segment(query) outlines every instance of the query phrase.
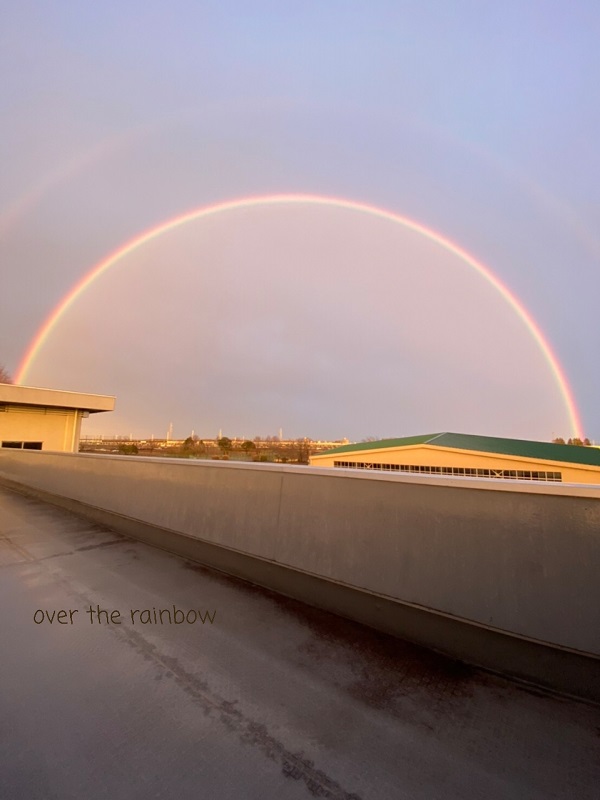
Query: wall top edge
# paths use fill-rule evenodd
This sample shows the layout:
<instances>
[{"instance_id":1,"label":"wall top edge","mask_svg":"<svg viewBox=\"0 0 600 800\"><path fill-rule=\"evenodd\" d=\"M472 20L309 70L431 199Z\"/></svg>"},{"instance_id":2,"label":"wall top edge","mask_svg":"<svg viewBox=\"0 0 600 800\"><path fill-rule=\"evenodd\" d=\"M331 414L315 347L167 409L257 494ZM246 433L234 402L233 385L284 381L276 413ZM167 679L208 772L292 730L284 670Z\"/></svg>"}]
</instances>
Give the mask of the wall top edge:
<instances>
[{"instance_id":1,"label":"wall top edge","mask_svg":"<svg viewBox=\"0 0 600 800\"><path fill-rule=\"evenodd\" d=\"M202 459L182 459L157 457L51 451L0 450L0 458L60 458L67 459L111 461L121 463L149 464L176 469L230 469L252 471L263 471L282 474L299 474L307 476L321 476L333 479L348 479L419 485L488 491L537 494L556 496L574 496L600 500L600 485L569 483L545 483L532 481L433 475L401 474L358 469L247 462L225 461Z\"/></svg>"}]
</instances>

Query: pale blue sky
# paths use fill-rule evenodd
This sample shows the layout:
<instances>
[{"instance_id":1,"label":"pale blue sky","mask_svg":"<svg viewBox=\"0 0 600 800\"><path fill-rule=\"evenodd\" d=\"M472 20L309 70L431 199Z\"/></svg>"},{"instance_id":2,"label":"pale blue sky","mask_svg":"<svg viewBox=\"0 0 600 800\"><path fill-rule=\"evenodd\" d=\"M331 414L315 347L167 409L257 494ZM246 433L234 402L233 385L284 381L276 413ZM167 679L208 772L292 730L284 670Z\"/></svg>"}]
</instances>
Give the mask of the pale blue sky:
<instances>
[{"instance_id":1,"label":"pale blue sky","mask_svg":"<svg viewBox=\"0 0 600 800\"><path fill-rule=\"evenodd\" d=\"M600 236L597 221L600 205L600 101L600 8L596 2L316 2L109 2L100 4L38 1L0 4L0 105L4 122L0 131L0 361L14 372L40 324L58 301L102 257L144 229L188 209L245 195L292 192L332 195L374 204L413 218L461 245L493 270L524 303L551 342L574 390L587 435L600 441L600 372L596 367L600 341ZM132 304L156 303L154 282L140 277L137 286L115 271L86 312L96 323L79 336L89 355L77 368L68 344L78 335L73 314L30 370L30 380L117 394L120 409L133 405L112 423L158 434L172 418L184 436L191 427L207 435L217 426L248 435L275 433L281 425L292 435L333 436L405 435L459 425L466 431L521 435L547 436L569 432L555 402L539 420L540 397L557 390L541 373L535 386L510 367L510 352L525 372L523 331L506 334L513 322L498 319L498 338L507 337L501 369L515 381L494 407L494 380L483 350L468 357L457 341L447 397L423 366L423 341L404 332L392 354L376 332L389 326L372 304L363 321L369 348L346 363L381 388L377 406L369 409L367 393L348 398L342 426L335 392L323 394L315 353L299 345L308 326L339 355L344 341L336 341L326 316L299 318L296 333L274 354L256 353L256 383L248 372L238 410L230 399L240 395L234 358L252 362L252 353L230 353L195 291L223 292L222 275L212 274L181 290L177 268L202 247L202 230L172 244L168 267L172 290L161 297L168 351L205 379L159 381L149 405L144 381L130 362L142 363L150 334L138 319L138 336L132 330ZM397 286L393 263L377 276L382 294L398 291L398 311L426 307L442 263L431 256L429 285L405 275ZM281 331L282 295L255 320L227 310L228 331L266 347L265 316ZM256 305L274 253L257 245L239 258L239 269L256 276L245 296ZM307 291L319 293L320 279L345 247L329 239L312 264L297 265ZM456 314L498 312L475 278L467 284L451 299ZM183 302L193 319L195 306L204 316L178 336L173 328ZM486 417L459 415L470 395L485 397ZM350 314L360 314L361 287L339 289ZM122 341L122 352L102 353L103 339ZM271 362L274 380L265 401L263 372ZM356 262L351 269L376 274L372 264ZM231 219L229 236L247 237ZM161 270L148 253L148 274ZM290 270L295 258L277 253ZM211 344L200 358L197 340ZM115 361L114 374L106 371L109 354ZM300 386L287 372L306 376ZM366 224L360 236L377 236ZM507 408L510 392L519 402ZM408 264L395 250L396 264Z\"/></svg>"}]
</instances>

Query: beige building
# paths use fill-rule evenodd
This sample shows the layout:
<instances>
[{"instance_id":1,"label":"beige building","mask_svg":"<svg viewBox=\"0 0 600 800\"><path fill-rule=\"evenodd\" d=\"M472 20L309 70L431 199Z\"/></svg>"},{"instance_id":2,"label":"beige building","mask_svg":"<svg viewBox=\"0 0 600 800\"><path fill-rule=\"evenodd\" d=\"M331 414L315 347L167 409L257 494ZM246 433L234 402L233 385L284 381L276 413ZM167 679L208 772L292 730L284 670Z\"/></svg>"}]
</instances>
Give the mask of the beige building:
<instances>
[{"instance_id":1,"label":"beige building","mask_svg":"<svg viewBox=\"0 0 600 800\"><path fill-rule=\"evenodd\" d=\"M89 416L88 414L114 410L115 397L57 390L19 386L10 384L0 384L0 447L8 448L78 452L82 418Z\"/></svg>"},{"instance_id":2,"label":"beige building","mask_svg":"<svg viewBox=\"0 0 600 800\"><path fill-rule=\"evenodd\" d=\"M429 435L345 445L311 456L310 463L315 466L375 470L398 473L464 476L481 478L600 484L600 450L596 448L522 440L449 433L438 433Z\"/></svg>"}]
</instances>

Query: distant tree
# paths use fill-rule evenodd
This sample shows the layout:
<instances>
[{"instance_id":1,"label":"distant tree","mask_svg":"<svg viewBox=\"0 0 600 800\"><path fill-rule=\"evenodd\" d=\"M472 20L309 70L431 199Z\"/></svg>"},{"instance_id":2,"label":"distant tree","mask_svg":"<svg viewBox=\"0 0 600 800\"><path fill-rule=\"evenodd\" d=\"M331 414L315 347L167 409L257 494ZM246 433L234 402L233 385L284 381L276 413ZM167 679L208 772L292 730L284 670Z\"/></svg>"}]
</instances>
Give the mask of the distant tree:
<instances>
[{"instance_id":1,"label":"distant tree","mask_svg":"<svg viewBox=\"0 0 600 800\"><path fill-rule=\"evenodd\" d=\"M245 453L249 455L251 451L253 451L257 448L254 442L250 440L247 440L242 443L241 448Z\"/></svg>"},{"instance_id":2,"label":"distant tree","mask_svg":"<svg viewBox=\"0 0 600 800\"><path fill-rule=\"evenodd\" d=\"M311 451L311 440L304 438L300 438L286 443L285 448L281 450L280 458L284 462L288 461L303 464L308 464Z\"/></svg>"},{"instance_id":3,"label":"distant tree","mask_svg":"<svg viewBox=\"0 0 600 800\"><path fill-rule=\"evenodd\" d=\"M8 384L12 384L14 382L13 381L10 375L6 370L4 367L0 366L0 383Z\"/></svg>"},{"instance_id":4,"label":"distant tree","mask_svg":"<svg viewBox=\"0 0 600 800\"><path fill-rule=\"evenodd\" d=\"M311 450L310 445L310 440L306 438L297 440L298 446L298 463L304 464L308 464Z\"/></svg>"},{"instance_id":5,"label":"distant tree","mask_svg":"<svg viewBox=\"0 0 600 800\"><path fill-rule=\"evenodd\" d=\"M206 446L204 441L195 436L188 436L183 442L181 446L181 453L188 456L206 454Z\"/></svg>"},{"instance_id":6,"label":"distant tree","mask_svg":"<svg viewBox=\"0 0 600 800\"><path fill-rule=\"evenodd\" d=\"M217 444L220 450L222 451L223 455L228 455L232 448L233 443L230 438L226 437L222 437L217 440Z\"/></svg>"},{"instance_id":7,"label":"distant tree","mask_svg":"<svg viewBox=\"0 0 600 800\"><path fill-rule=\"evenodd\" d=\"M139 451L136 444L120 444L118 448L118 453L125 455L137 455Z\"/></svg>"},{"instance_id":8,"label":"distant tree","mask_svg":"<svg viewBox=\"0 0 600 800\"><path fill-rule=\"evenodd\" d=\"M580 437L575 437L569 442L573 445L578 446L583 446L583 442Z\"/></svg>"},{"instance_id":9,"label":"distant tree","mask_svg":"<svg viewBox=\"0 0 600 800\"><path fill-rule=\"evenodd\" d=\"M565 444L565 442L564 438L560 437L558 437L552 440L552 443L559 444Z\"/></svg>"},{"instance_id":10,"label":"distant tree","mask_svg":"<svg viewBox=\"0 0 600 800\"><path fill-rule=\"evenodd\" d=\"M591 446L591 442L588 437L584 438L583 443L584 446Z\"/></svg>"}]
</instances>

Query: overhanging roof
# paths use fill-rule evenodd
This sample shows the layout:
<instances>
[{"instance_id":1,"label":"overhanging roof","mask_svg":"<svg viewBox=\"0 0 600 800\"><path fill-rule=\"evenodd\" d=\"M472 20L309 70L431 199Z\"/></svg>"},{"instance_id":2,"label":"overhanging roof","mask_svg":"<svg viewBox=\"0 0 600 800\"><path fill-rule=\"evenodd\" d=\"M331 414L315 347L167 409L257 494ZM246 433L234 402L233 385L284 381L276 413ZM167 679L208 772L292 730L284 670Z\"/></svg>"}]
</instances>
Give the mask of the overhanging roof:
<instances>
[{"instance_id":1,"label":"overhanging roof","mask_svg":"<svg viewBox=\"0 0 600 800\"><path fill-rule=\"evenodd\" d=\"M109 396L50 389L31 387L0 383L0 405L17 405L68 409L86 411L94 413L114 410L115 400L114 396Z\"/></svg>"},{"instance_id":2,"label":"overhanging roof","mask_svg":"<svg viewBox=\"0 0 600 800\"><path fill-rule=\"evenodd\" d=\"M448 448L523 457L547 461L554 461L600 467L600 449L590 447L558 444L535 441L445 432L441 433L345 445L315 454L313 458L351 452L380 450L390 448L400 448L423 444Z\"/></svg>"}]
</instances>

